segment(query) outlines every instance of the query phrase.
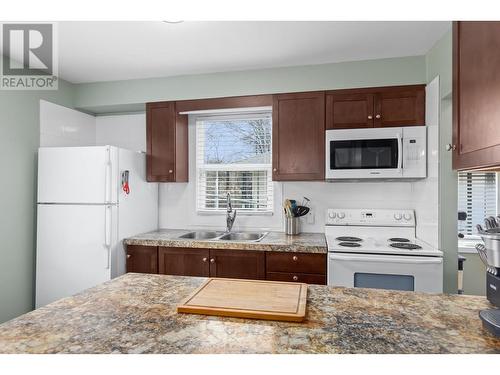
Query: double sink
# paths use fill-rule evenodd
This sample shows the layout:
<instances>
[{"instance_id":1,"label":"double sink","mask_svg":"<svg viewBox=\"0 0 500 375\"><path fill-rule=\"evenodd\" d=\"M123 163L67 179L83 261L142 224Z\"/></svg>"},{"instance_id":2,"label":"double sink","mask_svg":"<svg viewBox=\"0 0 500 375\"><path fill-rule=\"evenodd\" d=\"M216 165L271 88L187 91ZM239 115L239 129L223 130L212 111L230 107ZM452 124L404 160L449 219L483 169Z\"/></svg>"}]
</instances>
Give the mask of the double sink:
<instances>
[{"instance_id":1,"label":"double sink","mask_svg":"<svg viewBox=\"0 0 500 375\"><path fill-rule=\"evenodd\" d=\"M178 237L180 239L208 240L219 241L249 242L257 242L263 239L269 232L230 232L204 231L194 231L185 234Z\"/></svg>"}]
</instances>

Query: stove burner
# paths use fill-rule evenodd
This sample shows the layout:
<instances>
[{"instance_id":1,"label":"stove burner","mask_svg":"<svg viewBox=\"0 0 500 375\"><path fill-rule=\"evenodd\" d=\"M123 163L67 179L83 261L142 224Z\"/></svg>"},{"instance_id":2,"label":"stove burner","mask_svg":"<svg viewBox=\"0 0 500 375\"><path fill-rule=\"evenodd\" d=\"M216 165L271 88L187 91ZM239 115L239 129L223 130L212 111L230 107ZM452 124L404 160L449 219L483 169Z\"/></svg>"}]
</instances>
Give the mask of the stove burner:
<instances>
[{"instance_id":1,"label":"stove burner","mask_svg":"<svg viewBox=\"0 0 500 375\"><path fill-rule=\"evenodd\" d=\"M341 242L337 245L345 247L360 247L361 245L360 243L354 242Z\"/></svg>"},{"instance_id":2,"label":"stove burner","mask_svg":"<svg viewBox=\"0 0 500 375\"><path fill-rule=\"evenodd\" d=\"M405 243L410 242L410 240L406 238L390 238L389 241L392 242L396 242Z\"/></svg>"},{"instance_id":3,"label":"stove burner","mask_svg":"<svg viewBox=\"0 0 500 375\"><path fill-rule=\"evenodd\" d=\"M339 241L352 242L361 242L362 240L361 238L349 236L340 236L342 237L338 237L335 239Z\"/></svg>"},{"instance_id":4,"label":"stove burner","mask_svg":"<svg viewBox=\"0 0 500 375\"><path fill-rule=\"evenodd\" d=\"M421 249L422 247L418 245L411 243L401 243L397 242L399 243L393 243L389 245L392 247L402 249L410 250Z\"/></svg>"}]
</instances>

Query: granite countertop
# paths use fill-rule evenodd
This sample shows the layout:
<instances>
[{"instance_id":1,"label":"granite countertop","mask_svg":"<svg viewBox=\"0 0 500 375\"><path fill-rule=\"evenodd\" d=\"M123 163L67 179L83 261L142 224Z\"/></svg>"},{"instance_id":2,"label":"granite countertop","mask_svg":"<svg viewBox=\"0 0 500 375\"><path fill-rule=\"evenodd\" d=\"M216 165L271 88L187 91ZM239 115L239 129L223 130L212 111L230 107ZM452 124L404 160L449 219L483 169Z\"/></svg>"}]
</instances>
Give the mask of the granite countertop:
<instances>
[{"instance_id":1,"label":"granite countertop","mask_svg":"<svg viewBox=\"0 0 500 375\"><path fill-rule=\"evenodd\" d=\"M207 240L185 239L179 239L178 237L194 230L184 230L162 229L161 230L145 233L125 239L124 243L130 245L158 246L173 247L200 248L226 249L245 250L271 251L294 252L323 253L327 254L327 247L325 235L321 233L302 233L298 235L292 236L287 235L283 232L270 232L261 240L257 242Z\"/></svg>"},{"instance_id":2,"label":"granite countertop","mask_svg":"<svg viewBox=\"0 0 500 375\"><path fill-rule=\"evenodd\" d=\"M138 274L127 274L69 298L60 300L0 325L0 353L500 353L500 341L483 329L478 314L479 310L491 307L484 297L452 295L432 295L420 293L309 285L306 321L301 323L240 319L176 313L176 306L206 279L199 278Z\"/></svg>"}]
</instances>

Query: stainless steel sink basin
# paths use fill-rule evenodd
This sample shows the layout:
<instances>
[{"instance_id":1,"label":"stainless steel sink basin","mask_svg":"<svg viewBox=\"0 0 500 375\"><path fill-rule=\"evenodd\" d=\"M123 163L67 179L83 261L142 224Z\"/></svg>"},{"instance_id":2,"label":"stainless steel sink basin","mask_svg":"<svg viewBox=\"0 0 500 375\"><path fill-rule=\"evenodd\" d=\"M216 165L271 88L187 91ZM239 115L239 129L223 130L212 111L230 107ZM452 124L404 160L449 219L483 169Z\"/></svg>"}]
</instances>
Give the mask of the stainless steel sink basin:
<instances>
[{"instance_id":1,"label":"stainless steel sink basin","mask_svg":"<svg viewBox=\"0 0 500 375\"><path fill-rule=\"evenodd\" d=\"M249 241L256 242L261 240L269 233L267 232L232 232L222 235L219 239L219 240L228 241Z\"/></svg>"},{"instance_id":2,"label":"stainless steel sink basin","mask_svg":"<svg viewBox=\"0 0 500 375\"><path fill-rule=\"evenodd\" d=\"M193 231L180 236L177 238L184 239L207 240L212 240L217 238L223 234L225 233L223 232L209 231Z\"/></svg>"}]
</instances>

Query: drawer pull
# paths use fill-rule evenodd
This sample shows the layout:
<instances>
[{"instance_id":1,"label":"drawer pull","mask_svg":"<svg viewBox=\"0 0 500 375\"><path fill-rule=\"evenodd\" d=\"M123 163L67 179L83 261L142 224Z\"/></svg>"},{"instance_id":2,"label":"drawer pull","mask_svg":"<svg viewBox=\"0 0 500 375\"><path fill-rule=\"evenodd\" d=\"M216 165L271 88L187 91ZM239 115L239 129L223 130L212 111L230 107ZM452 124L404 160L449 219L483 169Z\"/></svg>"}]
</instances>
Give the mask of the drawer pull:
<instances>
[{"instance_id":1,"label":"drawer pull","mask_svg":"<svg viewBox=\"0 0 500 375\"><path fill-rule=\"evenodd\" d=\"M298 257L297 256L293 256L292 259L294 261L298 261Z\"/></svg>"},{"instance_id":2,"label":"drawer pull","mask_svg":"<svg viewBox=\"0 0 500 375\"><path fill-rule=\"evenodd\" d=\"M295 275L292 277L293 281L298 281L298 277L299 276Z\"/></svg>"},{"instance_id":3,"label":"drawer pull","mask_svg":"<svg viewBox=\"0 0 500 375\"><path fill-rule=\"evenodd\" d=\"M211 258L210 261L210 263L215 263L215 259L213 258Z\"/></svg>"},{"instance_id":4,"label":"drawer pull","mask_svg":"<svg viewBox=\"0 0 500 375\"><path fill-rule=\"evenodd\" d=\"M130 259L131 258L131 254L127 254L126 258L127 256L127 259Z\"/></svg>"},{"instance_id":5,"label":"drawer pull","mask_svg":"<svg viewBox=\"0 0 500 375\"><path fill-rule=\"evenodd\" d=\"M208 258L206 257L205 256L202 260L203 262L207 262Z\"/></svg>"}]
</instances>

